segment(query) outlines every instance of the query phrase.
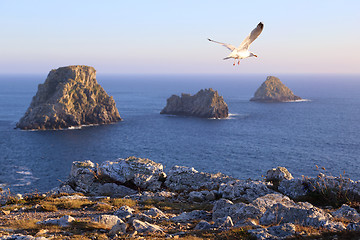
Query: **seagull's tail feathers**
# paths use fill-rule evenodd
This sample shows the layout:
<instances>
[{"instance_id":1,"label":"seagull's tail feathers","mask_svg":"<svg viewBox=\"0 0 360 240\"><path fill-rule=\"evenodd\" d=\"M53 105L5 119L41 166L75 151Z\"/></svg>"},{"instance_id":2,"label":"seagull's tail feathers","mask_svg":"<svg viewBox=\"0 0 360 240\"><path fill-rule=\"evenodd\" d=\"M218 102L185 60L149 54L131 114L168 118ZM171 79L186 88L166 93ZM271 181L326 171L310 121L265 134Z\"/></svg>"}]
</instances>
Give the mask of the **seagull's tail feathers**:
<instances>
[{"instance_id":1,"label":"seagull's tail feathers","mask_svg":"<svg viewBox=\"0 0 360 240\"><path fill-rule=\"evenodd\" d=\"M223 60L226 60L232 58L230 57L227 57L223 58Z\"/></svg>"}]
</instances>

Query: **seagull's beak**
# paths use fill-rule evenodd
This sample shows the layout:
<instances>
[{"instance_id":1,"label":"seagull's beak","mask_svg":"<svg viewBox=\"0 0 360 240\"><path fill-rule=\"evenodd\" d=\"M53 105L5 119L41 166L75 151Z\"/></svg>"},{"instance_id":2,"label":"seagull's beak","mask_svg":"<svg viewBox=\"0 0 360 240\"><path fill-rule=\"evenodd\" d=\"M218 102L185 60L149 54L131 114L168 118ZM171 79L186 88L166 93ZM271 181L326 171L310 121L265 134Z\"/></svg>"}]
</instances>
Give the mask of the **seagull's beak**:
<instances>
[{"instance_id":1,"label":"seagull's beak","mask_svg":"<svg viewBox=\"0 0 360 240\"><path fill-rule=\"evenodd\" d=\"M258 56L254 54L254 57L258 57Z\"/></svg>"}]
</instances>

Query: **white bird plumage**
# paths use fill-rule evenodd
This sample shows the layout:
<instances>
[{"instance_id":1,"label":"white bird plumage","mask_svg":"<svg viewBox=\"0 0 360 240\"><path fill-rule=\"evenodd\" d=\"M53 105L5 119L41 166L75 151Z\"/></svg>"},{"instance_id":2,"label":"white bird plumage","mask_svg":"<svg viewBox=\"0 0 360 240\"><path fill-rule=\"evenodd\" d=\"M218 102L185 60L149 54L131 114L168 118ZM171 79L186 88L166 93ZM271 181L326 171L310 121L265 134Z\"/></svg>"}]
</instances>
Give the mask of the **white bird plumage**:
<instances>
[{"instance_id":1,"label":"white bird plumage","mask_svg":"<svg viewBox=\"0 0 360 240\"><path fill-rule=\"evenodd\" d=\"M224 58L224 60L232 58L234 58L235 61L233 65L235 65L236 59L238 60L238 64L240 63L240 59L242 59L254 56L257 57L257 55L252 52L248 50L250 45L261 33L263 29L264 25L261 21L254 30L245 38L238 48L234 47L233 45L219 42L209 39L208 40L222 45L230 50L231 52L228 56Z\"/></svg>"}]
</instances>

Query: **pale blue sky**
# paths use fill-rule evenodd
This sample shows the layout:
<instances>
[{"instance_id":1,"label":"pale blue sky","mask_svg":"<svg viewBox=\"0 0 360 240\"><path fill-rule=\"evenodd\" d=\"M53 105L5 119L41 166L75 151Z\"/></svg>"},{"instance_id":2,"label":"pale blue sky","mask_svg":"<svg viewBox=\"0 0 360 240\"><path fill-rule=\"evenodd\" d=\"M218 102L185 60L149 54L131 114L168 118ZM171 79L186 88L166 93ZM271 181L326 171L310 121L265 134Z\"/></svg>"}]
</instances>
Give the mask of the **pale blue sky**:
<instances>
[{"instance_id":1,"label":"pale blue sky","mask_svg":"<svg viewBox=\"0 0 360 240\"><path fill-rule=\"evenodd\" d=\"M94 66L98 73L124 74L133 73L237 73L264 73L268 74L287 73L341 73L360 74L360 13L360 1L354 0L282 1L256 0L252 1L154 0L125 1L35 0L31 1L19 0L0 0L0 74L9 73L46 73L50 70L62 66L77 64ZM232 60L222 60L228 53L227 49L206 40L210 38L237 46L261 20L265 25L263 33L251 46L250 50L257 54L258 58L244 59L239 66L233 67Z\"/></svg>"}]
</instances>

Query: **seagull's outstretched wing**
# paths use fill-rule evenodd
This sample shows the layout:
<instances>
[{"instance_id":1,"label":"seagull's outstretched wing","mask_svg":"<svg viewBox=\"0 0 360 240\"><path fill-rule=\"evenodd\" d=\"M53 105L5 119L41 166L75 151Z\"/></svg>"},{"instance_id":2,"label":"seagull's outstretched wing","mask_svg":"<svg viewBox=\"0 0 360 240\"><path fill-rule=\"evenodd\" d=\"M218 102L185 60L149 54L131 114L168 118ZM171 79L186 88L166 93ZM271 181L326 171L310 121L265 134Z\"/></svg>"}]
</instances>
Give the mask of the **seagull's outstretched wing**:
<instances>
[{"instance_id":1,"label":"seagull's outstretched wing","mask_svg":"<svg viewBox=\"0 0 360 240\"><path fill-rule=\"evenodd\" d=\"M241 49L247 50L252 42L260 35L263 29L264 25L262 22L260 22L255 29L253 29L251 33L246 37L240 45L238 49L240 50Z\"/></svg>"},{"instance_id":2,"label":"seagull's outstretched wing","mask_svg":"<svg viewBox=\"0 0 360 240\"><path fill-rule=\"evenodd\" d=\"M208 38L209 41L217 43L222 45L227 48L231 51L233 51L233 50L237 48L230 44L227 44L219 42L209 39Z\"/></svg>"}]
</instances>

